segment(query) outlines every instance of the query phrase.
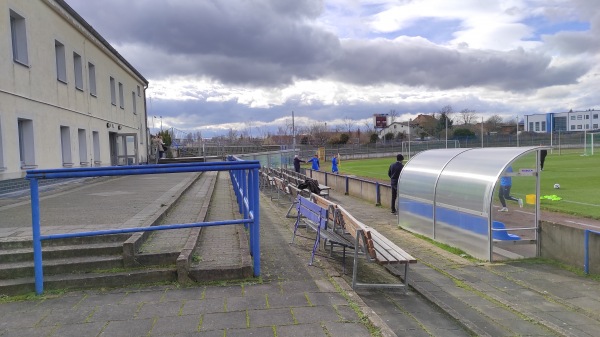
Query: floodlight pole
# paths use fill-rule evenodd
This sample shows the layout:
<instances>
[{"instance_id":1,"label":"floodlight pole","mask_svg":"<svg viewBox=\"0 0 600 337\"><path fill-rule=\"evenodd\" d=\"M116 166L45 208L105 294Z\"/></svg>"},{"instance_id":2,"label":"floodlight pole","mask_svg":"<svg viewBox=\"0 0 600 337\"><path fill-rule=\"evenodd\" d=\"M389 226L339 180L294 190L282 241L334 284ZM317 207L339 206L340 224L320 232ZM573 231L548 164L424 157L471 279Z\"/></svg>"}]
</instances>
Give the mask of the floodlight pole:
<instances>
[{"instance_id":1,"label":"floodlight pole","mask_svg":"<svg viewBox=\"0 0 600 337\"><path fill-rule=\"evenodd\" d=\"M553 138L553 130L554 132L553 125L553 114L550 114L550 130L551 135L550 140L551 152L552 154Z\"/></svg>"},{"instance_id":2,"label":"floodlight pole","mask_svg":"<svg viewBox=\"0 0 600 337\"><path fill-rule=\"evenodd\" d=\"M448 119L447 115L443 115L445 116L445 147L447 150L448 146Z\"/></svg>"},{"instance_id":3,"label":"floodlight pole","mask_svg":"<svg viewBox=\"0 0 600 337\"><path fill-rule=\"evenodd\" d=\"M484 119L482 115L481 124L481 147L484 148Z\"/></svg>"},{"instance_id":4,"label":"floodlight pole","mask_svg":"<svg viewBox=\"0 0 600 337\"><path fill-rule=\"evenodd\" d=\"M411 120L409 117L408 126L408 158L410 161L411 155L411 140L410 131L411 129L410 124Z\"/></svg>"},{"instance_id":5,"label":"floodlight pole","mask_svg":"<svg viewBox=\"0 0 600 337\"><path fill-rule=\"evenodd\" d=\"M517 143L517 147L521 146L519 144L519 118L517 114L516 121L516 131Z\"/></svg>"},{"instance_id":6,"label":"floodlight pole","mask_svg":"<svg viewBox=\"0 0 600 337\"><path fill-rule=\"evenodd\" d=\"M296 141L295 124L294 115L294 111L292 111L292 130L293 140L293 144L294 154L296 150Z\"/></svg>"}]
</instances>

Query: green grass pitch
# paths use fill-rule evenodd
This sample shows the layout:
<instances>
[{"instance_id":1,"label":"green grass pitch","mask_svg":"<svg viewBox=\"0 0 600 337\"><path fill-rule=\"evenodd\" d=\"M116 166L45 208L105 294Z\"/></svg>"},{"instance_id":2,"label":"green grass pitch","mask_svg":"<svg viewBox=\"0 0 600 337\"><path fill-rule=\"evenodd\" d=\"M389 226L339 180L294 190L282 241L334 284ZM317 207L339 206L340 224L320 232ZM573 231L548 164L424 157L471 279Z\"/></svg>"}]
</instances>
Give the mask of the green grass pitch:
<instances>
[{"instance_id":1,"label":"green grass pitch","mask_svg":"<svg viewBox=\"0 0 600 337\"><path fill-rule=\"evenodd\" d=\"M559 151L555 149L549 152L545 162L544 169L541 173L540 196L557 195L563 199L559 201L542 199L540 205L541 209L566 213L589 218L600 219L600 155L588 156L582 156L583 150L565 150ZM389 179L387 175L389 165L395 161L394 157L353 160L342 160L340 166L340 173L346 175L352 175L389 183ZM513 183L512 194L517 197L525 199L526 194L535 193L535 184L527 183L522 180L527 179L531 182L531 177L513 177ZM527 160L531 161L532 156L528 159L523 159L523 163L519 160L514 166L516 172L520 166L526 167L533 166ZM560 184L560 189L553 189L555 183Z\"/></svg>"}]
</instances>

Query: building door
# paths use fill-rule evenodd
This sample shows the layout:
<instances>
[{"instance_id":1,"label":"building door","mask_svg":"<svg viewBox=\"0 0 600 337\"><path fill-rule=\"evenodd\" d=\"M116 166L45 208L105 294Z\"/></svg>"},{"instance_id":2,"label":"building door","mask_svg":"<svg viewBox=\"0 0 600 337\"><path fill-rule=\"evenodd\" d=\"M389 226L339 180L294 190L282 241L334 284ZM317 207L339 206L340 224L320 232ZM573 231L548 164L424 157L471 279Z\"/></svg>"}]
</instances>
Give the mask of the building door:
<instances>
[{"instance_id":1,"label":"building door","mask_svg":"<svg viewBox=\"0 0 600 337\"><path fill-rule=\"evenodd\" d=\"M137 134L127 134L109 133L110 144L111 160L111 165L115 166L132 165L137 165L138 163L137 155L138 151L137 142Z\"/></svg>"}]
</instances>

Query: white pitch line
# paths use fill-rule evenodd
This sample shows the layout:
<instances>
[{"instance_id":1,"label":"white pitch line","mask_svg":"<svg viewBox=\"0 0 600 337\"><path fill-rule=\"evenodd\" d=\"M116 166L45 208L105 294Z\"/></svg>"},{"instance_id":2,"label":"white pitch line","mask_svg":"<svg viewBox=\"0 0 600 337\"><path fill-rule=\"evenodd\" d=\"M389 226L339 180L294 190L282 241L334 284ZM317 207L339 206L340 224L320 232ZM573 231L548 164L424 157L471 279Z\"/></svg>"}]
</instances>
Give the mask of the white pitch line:
<instances>
[{"instance_id":1,"label":"white pitch line","mask_svg":"<svg viewBox=\"0 0 600 337\"><path fill-rule=\"evenodd\" d=\"M600 207L600 205L596 204L585 203L581 202L565 200L563 199L562 201L569 203L572 203L582 205L589 206Z\"/></svg>"}]
</instances>

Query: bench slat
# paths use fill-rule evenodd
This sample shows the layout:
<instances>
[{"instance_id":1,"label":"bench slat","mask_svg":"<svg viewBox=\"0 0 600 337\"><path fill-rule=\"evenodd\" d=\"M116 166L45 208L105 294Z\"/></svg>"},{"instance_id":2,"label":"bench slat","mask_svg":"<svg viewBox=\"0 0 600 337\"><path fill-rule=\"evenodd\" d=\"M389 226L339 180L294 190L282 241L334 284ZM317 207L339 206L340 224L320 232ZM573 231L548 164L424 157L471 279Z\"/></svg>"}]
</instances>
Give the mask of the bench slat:
<instances>
[{"instance_id":1,"label":"bench slat","mask_svg":"<svg viewBox=\"0 0 600 337\"><path fill-rule=\"evenodd\" d=\"M386 260L389 261L394 259L399 260L400 263L415 263L418 261L416 259L402 249L385 237L375 230L371 228L370 231L373 241L376 246L376 252L383 254L387 254ZM392 258L389 257L391 254Z\"/></svg>"}]
</instances>

